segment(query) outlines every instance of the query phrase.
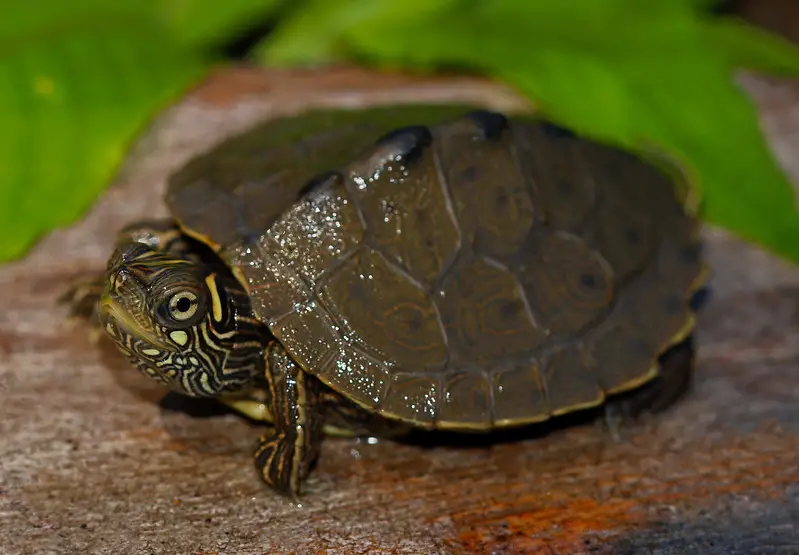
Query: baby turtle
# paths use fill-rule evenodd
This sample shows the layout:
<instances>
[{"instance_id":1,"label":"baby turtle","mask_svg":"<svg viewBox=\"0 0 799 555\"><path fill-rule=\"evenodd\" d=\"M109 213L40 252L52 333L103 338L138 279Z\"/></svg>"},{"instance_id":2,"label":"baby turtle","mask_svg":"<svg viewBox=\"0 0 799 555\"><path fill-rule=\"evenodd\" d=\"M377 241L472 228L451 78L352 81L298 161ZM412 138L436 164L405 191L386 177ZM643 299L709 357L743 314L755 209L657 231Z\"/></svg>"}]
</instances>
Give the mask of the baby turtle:
<instances>
[{"instance_id":1,"label":"baby turtle","mask_svg":"<svg viewBox=\"0 0 799 555\"><path fill-rule=\"evenodd\" d=\"M146 375L187 396L216 398L273 426L259 441L254 458L260 475L273 489L298 496L326 432L356 434L416 428L472 432L525 425L607 402L630 413L667 408L691 380L693 362L691 297L703 282L698 222L685 179L670 166L583 138L543 120L527 116L509 116L465 106L391 106L358 111L324 109L271 121L226 141L172 175L165 197L172 219L137 223L122 230L98 289L74 289L70 298L74 314L92 315L130 362Z\"/></svg>"}]
</instances>

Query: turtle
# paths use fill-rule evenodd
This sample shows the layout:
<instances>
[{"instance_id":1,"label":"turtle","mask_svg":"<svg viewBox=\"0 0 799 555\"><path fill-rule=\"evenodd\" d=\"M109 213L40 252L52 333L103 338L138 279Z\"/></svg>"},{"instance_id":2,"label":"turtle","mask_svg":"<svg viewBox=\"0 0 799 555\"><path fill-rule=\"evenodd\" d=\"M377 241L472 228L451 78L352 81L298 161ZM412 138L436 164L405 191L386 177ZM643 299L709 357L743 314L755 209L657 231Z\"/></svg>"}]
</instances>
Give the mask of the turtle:
<instances>
[{"instance_id":1,"label":"turtle","mask_svg":"<svg viewBox=\"0 0 799 555\"><path fill-rule=\"evenodd\" d=\"M294 498L301 496L326 434L398 436L414 430L479 433L526 426L591 408L634 417L667 409L688 389L693 377L695 310L690 301L705 283L698 204L685 168L652 149L631 150L585 136L534 113L500 113L477 105L456 104L394 105L357 109L319 107L259 123L187 162L169 177L164 198L170 217L131 223L119 230L106 269L93 276L92 287L75 287L68 296L72 313L92 320L139 371L183 396L215 399L270 426L258 442L253 457L259 475L273 490Z\"/></svg>"}]
</instances>

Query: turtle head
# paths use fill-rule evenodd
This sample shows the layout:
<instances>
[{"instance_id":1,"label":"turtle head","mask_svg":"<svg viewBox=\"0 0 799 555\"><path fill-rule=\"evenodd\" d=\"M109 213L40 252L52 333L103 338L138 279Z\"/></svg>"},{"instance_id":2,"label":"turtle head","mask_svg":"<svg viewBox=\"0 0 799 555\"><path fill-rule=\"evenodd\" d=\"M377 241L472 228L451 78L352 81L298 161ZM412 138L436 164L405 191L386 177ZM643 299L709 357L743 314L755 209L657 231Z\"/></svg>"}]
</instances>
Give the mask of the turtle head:
<instances>
[{"instance_id":1,"label":"turtle head","mask_svg":"<svg viewBox=\"0 0 799 555\"><path fill-rule=\"evenodd\" d=\"M159 251L143 243L130 242L119 245L109 260L104 291L98 307L102 327L130 362L147 376L165 384L175 391L194 397L211 397L248 388L263 366L264 330L252 316L248 296L235 279L214 271L209 265Z\"/></svg>"}]
</instances>

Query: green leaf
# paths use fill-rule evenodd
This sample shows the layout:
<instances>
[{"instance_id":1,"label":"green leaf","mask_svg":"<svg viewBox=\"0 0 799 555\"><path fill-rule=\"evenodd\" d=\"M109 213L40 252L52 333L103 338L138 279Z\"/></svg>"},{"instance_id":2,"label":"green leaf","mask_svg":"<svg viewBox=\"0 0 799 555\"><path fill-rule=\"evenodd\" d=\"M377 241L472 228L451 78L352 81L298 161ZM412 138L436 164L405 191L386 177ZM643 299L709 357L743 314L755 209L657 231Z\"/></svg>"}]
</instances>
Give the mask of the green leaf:
<instances>
[{"instance_id":1,"label":"green leaf","mask_svg":"<svg viewBox=\"0 0 799 555\"><path fill-rule=\"evenodd\" d=\"M210 67L209 49L270 14L283 4L282 0L232 0L220 3L207 0L118 0L112 3L102 0L31 0L3 11L0 21L0 117L4 123L0 159L0 262L21 256L37 237L80 216L109 182L134 136L157 110L169 102Z\"/></svg>"},{"instance_id":2,"label":"green leaf","mask_svg":"<svg viewBox=\"0 0 799 555\"><path fill-rule=\"evenodd\" d=\"M262 24L280 8L287 4L287 0L228 0L224 2L213 0L113 0L74 0L67 2L60 0L30 0L3 11L3 16L0 20L0 39L24 37L34 41L42 30L54 26L69 28L75 25L100 25L110 20L119 23L133 23L132 28L141 22L147 25L157 25L178 45L203 49L235 36L254 24Z\"/></svg>"},{"instance_id":3,"label":"green leaf","mask_svg":"<svg viewBox=\"0 0 799 555\"><path fill-rule=\"evenodd\" d=\"M223 2L216 0L163 0L154 2L154 14L170 31L172 36L186 46L205 48L210 45L215 45L232 38L244 31L254 22L259 23L266 21L280 8L285 4L286 0L227 0Z\"/></svg>"},{"instance_id":4,"label":"green leaf","mask_svg":"<svg viewBox=\"0 0 799 555\"><path fill-rule=\"evenodd\" d=\"M151 7L159 0L115 0L111 9L107 0L74 0L67 2L56 0L28 0L24 3L14 2L13 8L10 1L6 0L4 5L0 2L3 9L0 19L0 41L13 40L25 44L46 39L46 34L52 31L54 27L68 28L77 25L100 25L113 16L119 22L134 20L151 19Z\"/></svg>"},{"instance_id":5,"label":"green leaf","mask_svg":"<svg viewBox=\"0 0 799 555\"><path fill-rule=\"evenodd\" d=\"M354 53L342 39L348 31L356 32L359 27L375 22L381 25L389 21L404 29L412 28L415 23L429 20L446 10L450 5L454 6L460 0L429 0L415 4L411 10L404 2L390 2L383 0L306 0L299 3L285 16L267 39L256 45L252 53L253 57L269 65L287 66L297 64L310 64L323 61L327 62L343 58Z\"/></svg>"},{"instance_id":6,"label":"green leaf","mask_svg":"<svg viewBox=\"0 0 799 555\"><path fill-rule=\"evenodd\" d=\"M743 67L754 70L760 70L774 74L783 74L794 77L799 71L799 57L796 46L779 36L736 20L735 19L718 21L707 27L708 35L711 40L715 42L714 47L727 54L731 66Z\"/></svg>"},{"instance_id":7,"label":"green leaf","mask_svg":"<svg viewBox=\"0 0 799 555\"><path fill-rule=\"evenodd\" d=\"M466 0L434 0L422 10L411 10L392 0L314 0L290 17L276 33L257 48L258 58L267 63L304 63L351 56L379 64L391 64L426 69L455 66L484 72L514 85L534 100L546 115L593 137L635 148L657 145L689 163L699 179L708 220L799 262L799 214L793 189L775 162L760 131L755 110L733 81L735 67L744 66L799 73L799 51L788 43L733 20L712 18L703 11L706 0L571 0L494 0L485 3Z\"/></svg>"},{"instance_id":8,"label":"green leaf","mask_svg":"<svg viewBox=\"0 0 799 555\"><path fill-rule=\"evenodd\" d=\"M22 8L13 15L22 23L19 34L12 36L7 25L0 28L0 117L4 130L0 138L0 261L19 257L39 236L55 227L69 223L85 211L114 174L131 140L153 113L172 99L206 69L206 64L197 56L180 49L158 24L145 17L132 17L131 13L94 11L91 17L76 17L50 21L37 27L33 19L24 20Z\"/></svg>"}]
</instances>

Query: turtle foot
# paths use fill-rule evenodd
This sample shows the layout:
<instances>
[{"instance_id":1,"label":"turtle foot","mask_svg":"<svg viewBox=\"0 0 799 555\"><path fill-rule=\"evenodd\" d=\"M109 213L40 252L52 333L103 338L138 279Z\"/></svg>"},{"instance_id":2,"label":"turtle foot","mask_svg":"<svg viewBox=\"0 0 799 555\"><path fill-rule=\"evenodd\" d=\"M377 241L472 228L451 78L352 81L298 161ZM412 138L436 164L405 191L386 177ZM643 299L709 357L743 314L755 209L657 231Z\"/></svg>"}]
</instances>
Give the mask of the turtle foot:
<instances>
[{"instance_id":1,"label":"turtle foot","mask_svg":"<svg viewBox=\"0 0 799 555\"><path fill-rule=\"evenodd\" d=\"M254 456L256 469L264 482L271 488L280 493L296 500L300 495L301 477L293 472L295 453L294 445L296 438L291 438L285 433L277 432L270 436L264 436L259 439L259 443Z\"/></svg>"},{"instance_id":2,"label":"turtle foot","mask_svg":"<svg viewBox=\"0 0 799 555\"><path fill-rule=\"evenodd\" d=\"M104 287L105 274L95 274L74 279L58 299L56 303L67 307L67 326L72 327L79 325L89 325L89 337L94 342L100 339L102 329L100 324L97 304L102 294Z\"/></svg>"}]
</instances>

